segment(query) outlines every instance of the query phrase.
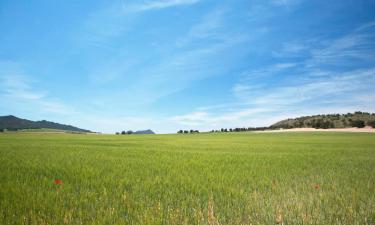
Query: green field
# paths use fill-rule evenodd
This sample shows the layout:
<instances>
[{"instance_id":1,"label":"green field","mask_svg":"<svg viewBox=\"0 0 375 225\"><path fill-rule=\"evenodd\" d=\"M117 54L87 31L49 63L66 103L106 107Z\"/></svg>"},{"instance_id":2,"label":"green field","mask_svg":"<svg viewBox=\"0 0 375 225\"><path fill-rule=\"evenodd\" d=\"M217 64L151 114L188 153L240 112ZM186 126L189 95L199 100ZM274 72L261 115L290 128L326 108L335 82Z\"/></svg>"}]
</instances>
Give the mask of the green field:
<instances>
[{"instance_id":1,"label":"green field","mask_svg":"<svg viewBox=\"0 0 375 225\"><path fill-rule=\"evenodd\" d=\"M0 224L198 224L375 224L375 135L367 133L241 133L174 135L99 135L26 133L0 134ZM54 184L55 179L61 179L62 185Z\"/></svg>"}]
</instances>

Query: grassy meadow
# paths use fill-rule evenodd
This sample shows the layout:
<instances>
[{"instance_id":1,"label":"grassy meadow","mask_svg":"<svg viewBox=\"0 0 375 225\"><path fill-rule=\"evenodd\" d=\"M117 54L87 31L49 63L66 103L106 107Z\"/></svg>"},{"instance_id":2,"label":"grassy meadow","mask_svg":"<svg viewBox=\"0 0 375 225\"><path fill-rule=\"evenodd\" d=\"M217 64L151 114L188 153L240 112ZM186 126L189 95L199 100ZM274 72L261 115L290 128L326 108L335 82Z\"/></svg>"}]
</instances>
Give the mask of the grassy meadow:
<instances>
[{"instance_id":1,"label":"grassy meadow","mask_svg":"<svg viewBox=\"0 0 375 225\"><path fill-rule=\"evenodd\" d=\"M361 224L375 224L375 134L365 133L317 133L231 133L179 135L106 135L19 133L0 134L0 224L192 224ZM55 179L60 179L62 184L55 184Z\"/></svg>"}]
</instances>

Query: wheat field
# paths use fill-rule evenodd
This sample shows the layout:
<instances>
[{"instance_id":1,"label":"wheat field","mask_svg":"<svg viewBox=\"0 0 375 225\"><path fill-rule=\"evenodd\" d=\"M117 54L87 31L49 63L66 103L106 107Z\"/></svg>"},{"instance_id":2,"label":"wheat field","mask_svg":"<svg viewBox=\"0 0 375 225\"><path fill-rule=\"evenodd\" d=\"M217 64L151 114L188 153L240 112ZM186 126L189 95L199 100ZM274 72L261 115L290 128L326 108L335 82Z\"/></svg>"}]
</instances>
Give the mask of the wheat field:
<instances>
[{"instance_id":1,"label":"wheat field","mask_svg":"<svg viewBox=\"0 0 375 225\"><path fill-rule=\"evenodd\" d=\"M0 224L217 224L375 224L375 134L365 133L250 133L228 133L176 135L95 135L73 134L11 133L0 135Z\"/></svg>"}]
</instances>

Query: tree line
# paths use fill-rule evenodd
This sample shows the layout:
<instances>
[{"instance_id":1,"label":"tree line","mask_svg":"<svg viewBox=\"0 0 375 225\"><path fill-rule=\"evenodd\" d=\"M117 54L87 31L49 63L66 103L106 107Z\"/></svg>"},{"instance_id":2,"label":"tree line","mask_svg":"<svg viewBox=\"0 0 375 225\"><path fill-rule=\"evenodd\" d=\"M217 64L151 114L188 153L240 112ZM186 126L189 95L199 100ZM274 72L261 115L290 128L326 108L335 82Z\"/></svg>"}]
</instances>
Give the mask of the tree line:
<instances>
[{"instance_id":1,"label":"tree line","mask_svg":"<svg viewBox=\"0 0 375 225\"><path fill-rule=\"evenodd\" d=\"M375 113L371 113L365 112L357 111L353 113L339 114L325 114L310 116L306 116L293 119L288 119L280 121L268 127L252 127L222 128L219 130L211 130L210 133L227 132L236 132L257 131L268 130L283 129L300 128L309 127L319 129L340 128L351 127L364 128L365 126L369 126L375 129ZM179 130L177 133L181 134L198 133L200 132L198 130Z\"/></svg>"},{"instance_id":2,"label":"tree line","mask_svg":"<svg viewBox=\"0 0 375 225\"><path fill-rule=\"evenodd\" d=\"M195 133L199 133L199 130L189 130L191 131L187 130L180 130L176 133L181 134L190 134L188 133L192 134Z\"/></svg>"},{"instance_id":3,"label":"tree line","mask_svg":"<svg viewBox=\"0 0 375 225\"><path fill-rule=\"evenodd\" d=\"M269 129L269 127L250 127L246 128L244 127L242 128L222 128L219 130L211 130L210 133L231 132L238 132L253 131L257 131ZM180 130L176 132L179 134L188 134L199 133L199 130Z\"/></svg>"},{"instance_id":4,"label":"tree line","mask_svg":"<svg viewBox=\"0 0 375 225\"><path fill-rule=\"evenodd\" d=\"M126 131L116 132L116 135L130 135L134 133L132 130L130 130Z\"/></svg>"}]
</instances>

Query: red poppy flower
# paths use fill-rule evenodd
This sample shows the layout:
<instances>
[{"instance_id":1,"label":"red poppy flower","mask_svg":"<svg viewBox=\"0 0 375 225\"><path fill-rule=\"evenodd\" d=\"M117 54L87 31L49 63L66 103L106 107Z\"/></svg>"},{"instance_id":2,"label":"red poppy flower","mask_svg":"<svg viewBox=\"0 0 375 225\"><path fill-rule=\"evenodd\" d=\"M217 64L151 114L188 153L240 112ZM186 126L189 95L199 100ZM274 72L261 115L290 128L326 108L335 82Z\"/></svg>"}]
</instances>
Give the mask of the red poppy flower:
<instances>
[{"instance_id":1,"label":"red poppy flower","mask_svg":"<svg viewBox=\"0 0 375 225\"><path fill-rule=\"evenodd\" d=\"M57 178L54 182L55 185L61 185L62 184L62 180L58 179Z\"/></svg>"}]
</instances>

